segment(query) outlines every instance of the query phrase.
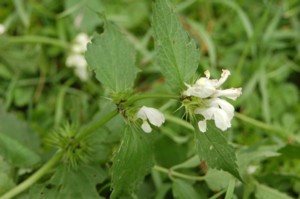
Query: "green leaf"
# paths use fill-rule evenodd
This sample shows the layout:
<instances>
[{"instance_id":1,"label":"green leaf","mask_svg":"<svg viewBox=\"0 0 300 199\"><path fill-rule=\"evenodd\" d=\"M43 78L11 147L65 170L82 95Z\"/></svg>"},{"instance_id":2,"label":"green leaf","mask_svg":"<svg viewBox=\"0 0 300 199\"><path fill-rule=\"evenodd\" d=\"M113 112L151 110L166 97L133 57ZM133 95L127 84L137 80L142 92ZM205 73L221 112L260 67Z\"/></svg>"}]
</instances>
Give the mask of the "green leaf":
<instances>
[{"instance_id":1,"label":"green leaf","mask_svg":"<svg viewBox=\"0 0 300 199\"><path fill-rule=\"evenodd\" d=\"M93 199L97 199L101 198L98 193L96 189L96 185L103 182L107 175L104 170L100 167L96 165L90 164L92 165L82 165L76 169L72 169L65 165L61 165L57 170L57 171L50 181L43 185L39 185L35 186L30 190L29 199L51 199L55 198L72 199L80 199L84 198Z\"/></svg>"},{"instance_id":2,"label":"green leaf","mask_svg":"<svg viewBox=\"0 0 300 199\"><path fill-rule=\"evenodd\" d=\"M166 183L161 185L158 187L157 193L155 197L155 199L165 199L168 192L171 188L171 184L170 183Z\"/></svg>"},{"instance_id":3,"label":"green leaf","mask_svg":"<svg viewBox=\"0 0 300 199\"><path fill-rule=\"evenodd\" d=\"M166 0L157 0L154 5L153 14L153 27L155 43L155 47L157 54L158 59L158 63L160 66L163 74L166 78L167 82L174 90L177 89L185 89L184 82L189 82L195 73L197 69L199 62L199 53L194 40L189 37L175 13L173 9L171 9Z\"/></svg>"},{"instance_id":4,"label":"green leaf","mask_svg":"<svg viewBox=\"0 0 300 199\"><path fill-rule=\"evenodd\" d=\"M100 35L96 35L92 41L87 47L86 58L88 63L95 72L96 74L96 78L103 84L108 87L113 91L118 93L123 91L130 90L133 86L136 75L139 70L135 66L135 51L133 47L127 40L123 34L119 32L119 31L115 25L108 22L106 22L105 29L104 33Z\"/></svg>"},{"instance_id":5,"label":"green leaf","mask_svg":"<svg viewBox=\"0 0 300 199\"><path fill-rule=\"evenodd\" d=\"M271 199L269 198L276 199L291 199L293 198L289 196L284 193L281 192L275 189L269 187L265 185L259 184L257 184L256 188L255 197L258 199Z\"/></svg>"},{"instance_id":6,"label":"green leaf","mask_svg":"<svg viewBox=\"0 0 300 199\"><path fill-rule=\"evenodd\" d=\"M238 167L236 162L237 160L235 152L232 146L228 144L222 132L219 131L214 125L209 122L208 130L204 133L200 132L197 125L195 125L196 133L198 154L201 161L206 161L209 167L217 169L226 171L230 173L237 178L242 181L239 173L237 167Z\"/></svg>"},{"instance_id":7,"label":"green leaf","mask_svg":"<svg viewBox=\"0 0 300 199\"><path fill-rule=\"evenodd\" d=\"M157 164L161 166L169 168L170 167L174 165L176 165L182 162L186 159L187 154L187 150L183 145L179 145L173 141L173 140L168 137L164 136L160 136L155 142L155 149L154 147L155 155L155 159Z\"/></svg>"},{"instance_id":8,"label":"green leaf","mask_svg":"<svg viewBox=\"0 0 300 199\"><path fill-rule=\"evenodd\" d=\"M13 139L12 139L4 134L0 134L0 154L1 154L7 159L11 161L14 165L22 167L28 167L40 161L40 157L33 151L26 146L23 145L17 141Z\"/></svg>"},{"instance_id":9,"label":"green leaf","mask_svg":"<svg viewBox=\"0 0 300 199\"><path fill-rule=\"evenodd\" d=\"M200 198L199 194L198 194L192 186L192 185L182 180L178 180L178 179L174 181L173 186L173 194L174 198L179 199L196 199Z\"/></svg>"},{"instance_id":10,"label":"green leaf","mask_svg":"<svg viewBox=\"0 0 300 199\"><path fill-rule=\"evenodd\" d=\"M0 195L4 194L5 192L9 190L15 186L15 184L12 178L13 169L11 165L9 165L6 161L5 162L1 156L0 157Z\"/></svg>"},{"instance_id":11,"label":"green leaf","mask_svg":"<svg viewBox=\"0 0 300 199\"><path fill-rule=\"evenodd\" d=\"M230 199L234 198L235 181L235 179L231 179L229 182L229 184L226 192L225 199Z\"/></svg>"},{"instance_id":12,"label":"green leaf","mask_svg":"<svg viewBox=\"0 0 300 199\"><path fill-rule=\"evenodd\" d=\"M200 165L201 162L200 161L198 156L196 155L193 156L185 161L179 164L172 166L172 170L174 170L184 168L194 168Z\"/></svg>"},{"instance_id":13,"label":"green leaf","mask_svg":"<svg viewBox=\"0 0 300 199\"><path fill-rule=\"evenodd\" d=\"M214 191L220 191L229 186L229 181L233 178L229 173L222 171L214 169L209 169L205 176L205 180L209 188Z\"/></svg>"},{"instance_id":14,"label":"green leaf","mask_svg":"<svg viewBox=\"0 0 300 199\"><path fill-rule=\"evenodd\" d=\"M15 186L15 184L11 178L7 175L4 173L0 173L0 195L4 194L5 192L9 190Z\"/></svg>"},{"instance_id":15,"label":"green leaf","mask_svg":"<svg viewBox=\"0 0 300 199\"><path fill-rule=\"evenodd\" d=\"M71 16L72 20L77 22L76 25L78 24L78 18L76 17L80 16L82 17L80 22L79 25L81 31L89 32L93 32L96 28L97 26L101 24L101 21L97 15L95 11L99 12L103 12L104 7L102 1L94 0L85 1L71 0L66 0L65 2L64 0L66 10L64 11L64 15L61 14L60 17L62 17L67 15L71 13L70 18Z\"/></svg>"},{"instance_id":16,"label":"green leaf","mask_svg":"<svg viewBox=\"0 0 300 199\"><path fill-rule=\"evenodd\" d=\"M125 128L123 140L119 149L113 160L112 173L112 182L113 192L110 198L118 198L121 196L128 196L137 190L137 189L142 182L144 177L150 170L154 163L153 141L153 133L147 134L139 130L126 126Z\"/></svg>"},{"instance_id":17,"label":"green leaf","mask_svg":"<svg viewBox=\"0 0 300 199\"><path fill-rule=\"evenodd\" d=\"M280 149L278 152L281 153L282 157L283 157L287 159L300 159L300 155L299 153L300 149L300 145L298 144L287 144L287 145Z\"/></svg>"},{"instance_id":18,"label":"green leaf","mask_svg":"<svg viewBox=\"0 0 300 199\"><path fill-rule=\"evenodd\" d=\"M35 164L40 161L40 157L36 152L39 148L39 140L37 136L27 125L27 124L15 117L14 115L6 113L0 106L0 119L1 123L0 128L0 153L3 157L16 166L23 167L29 167Z\"/></svg>"}]
</instances>

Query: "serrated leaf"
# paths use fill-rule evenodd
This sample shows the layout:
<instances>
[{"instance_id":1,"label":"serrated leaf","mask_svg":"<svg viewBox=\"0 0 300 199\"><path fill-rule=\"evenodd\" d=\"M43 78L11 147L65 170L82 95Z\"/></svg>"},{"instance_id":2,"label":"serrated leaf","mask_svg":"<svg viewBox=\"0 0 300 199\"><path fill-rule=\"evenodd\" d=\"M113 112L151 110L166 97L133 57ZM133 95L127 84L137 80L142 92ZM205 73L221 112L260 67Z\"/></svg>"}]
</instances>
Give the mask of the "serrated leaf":
<instances>
[{"instance_id":1,"label":"serrated leaf","mask_svg":"<svg viewBox=\"0 0 300 199\"><path fill-rule=\"evenodd\" d=\"M222 132L219 131L214 125L209 122L208 130L204 133L200 132L197 125L195 126L196 132L198 154L201 161L206 161L209 167L217 169L226 171L230 173L237 178L242 181L242 180L238 171L238 167L236 162L237 160L235 152L232 146L228 144Z\"/></svg>"},{"instance_id":2,"label":"serrated leaf","mask_svg":"<svg viewBox=\"0 0 300 199\"><path fill-rule=\"evenodd\" d=\"M87 48L86 57L87 61L91 68L95 71L97 79L103 84L108 87L113 91L118 93L123 91L130 90L133 86L136 75L139 70L135 66L135 51L133 47L127 40L119 31L115 25L108 22L106 22L105 29L104 33L100 35L96 35L92 41Z\"/></svg>"},{"instance_id":3,"label":"serrated leaf","mask_svg":"<svg viewBox=\"0 0 300 199\"><path fill-rule=\"evenodd\" d=\"M198 194L192 186L192 185L182 180L176 179L173 184L172 191L173 189L173 194L174 198L179 199L196 199L200 198L199 194Z\"/></svg>"},{"instance_id":4,"label":"serrated leaf","mask_svg":"<svg viewBox=\"0 0 300 199\"><path fill-rule=\"evenodd\" d=\"M36 152L39 148L39 140L37 136L28 126L25 122L21 121L12 114L6 113L0 106L0 119L1 123L0 128L0 153L4 158L8 160L16 166L21 167L29 167L35 164L40 161L40 157Z\"/></svg>"},{"instance_id":5,"label":"serrated leaf","mask_svg":"<svg viewBox=\"0 0 300 199\"><path fill-rule=\"evenodd\" d=\"M150 170L154 163L153 140L153 133L147 134L139 130L126 126L125 128L123 140L119 149L113 160L112 173L112 184L113 192L110 198L118 198L121 196L128 196L137 190L137 189L142 182L144 177Z\"/></svg>"},{"instance_id":6,"label":"serrated leaf","mask_svg":"<svg viewBox=\"0 0 300 199\"><path fill-rule=\"evenodd\" d=\"M271 199L269 198L276 199L291 199L293 198L289 196L284 193L281 192L277 190L272 188L265 185L259 184L257 184L256 187L255 197L258 199Z\"/></svg>"},{"instance_id":7,"label":"serrated leaf","mask_svg":"<svg viewBox=\"0 0 300 199\"><path fill-rule=\"evenodd\" d=\"M166 78L167 82L174 90L183 89L184 87L184 82L189 82L195 73L197 69L199 62L199 53L194 40L189 37L178 18L174 12L170 7L167 0L156 0L153 11L153 27L155 43L155 48L157 53L158 63L160 66L163 74Z\"/></svg>"},{"instance_id":8,"label":"serrated leaf","mask_svg":"<svg viewBox=\"0 0 300 199\"><path fill-rule=\"evenodd\" d=\"M65 165L61 165L57 170L57 171L50 181L42 185L38 185L34 187L30 190L29 199L51 199L55 198L72 199L83 199L81 198L97 199L102 198L98 193L96 189L96 185L103 182L106 177L105 171L100 167L96 165L90 164L92 165L83 165L75 170L76 169L72 169Z\"/></svg>"}]
</instances>

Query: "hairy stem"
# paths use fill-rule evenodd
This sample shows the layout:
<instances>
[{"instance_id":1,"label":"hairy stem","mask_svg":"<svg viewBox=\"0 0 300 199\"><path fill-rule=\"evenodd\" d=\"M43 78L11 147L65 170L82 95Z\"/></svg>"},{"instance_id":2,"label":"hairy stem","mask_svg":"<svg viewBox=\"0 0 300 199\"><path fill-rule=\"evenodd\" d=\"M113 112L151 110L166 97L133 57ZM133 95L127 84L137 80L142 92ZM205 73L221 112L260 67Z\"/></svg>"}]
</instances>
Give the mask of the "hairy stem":
<instances>
[{"instance_id":1,"label":"hairy stem","mask_svg":"<svg viewBox=\"0 0 300 199\"><path fill-rule=\"evenodd\" d=\"M250 124L265 130L273 132L273 133L282 138L286 140L288 140L290 138L288 133L285 130L274 127L270 125L254 119L240 113L235 112L235 116L239 119Z\"/></svg>"},{"instance_id":2,"label":"hairy stem","mask_svg":"<svg viewBox=\"0 0 300 199\"><path fill-rule=\"evenodd\" d=\"M154 168L155 170L168 174L169 176L173 176L181 178L190 180L203 181L205 177L203 176L192 176L184 174L174 171L173 170L158 166L159 165L155 165Z\"/></svg>"},{"instance_id":3,"label":"hairy stem","mask_svg":"<svg viewBox=\"0 0 300 199\"><path fill-rule=\"evenodd\" d=\"M128 99L129 100L124 103L126 105L130 105L137 101L144 99L155 98L161 98L172 99L179 100L180 98L180 96L171 95L161 94L139 94L141 95L136 95Z\"/></svg>"},{"instance_id":4,"label":"hairy stem","mask_svg":"<svg viewBox=\"0 0 300 199\"><path fill-rule=\"evenodd\" d=\"M80 132L76 137L75 140L77 142L81 140L83 138L87 136L93 132L98 128L102 126L104 124L110 120L118 114L118 112L119 111L115 110L111 112L104 117L100 120L94 124Z\"/></svg>"},{"instance_id":5,"label":"hairy stem","mask_svg":"<svg viewBox=\"0 0 300 199\"><path fill-rule=\"evenodd\" d=\"M38 43L51 45L56 46L62 48L68 48L69 45L64 41L58 40L58 39L41 36L31 35L26 35L28 36L23 36L9 37L8 40L9 42L14 43Z\"/></svg>"}]
</instances>

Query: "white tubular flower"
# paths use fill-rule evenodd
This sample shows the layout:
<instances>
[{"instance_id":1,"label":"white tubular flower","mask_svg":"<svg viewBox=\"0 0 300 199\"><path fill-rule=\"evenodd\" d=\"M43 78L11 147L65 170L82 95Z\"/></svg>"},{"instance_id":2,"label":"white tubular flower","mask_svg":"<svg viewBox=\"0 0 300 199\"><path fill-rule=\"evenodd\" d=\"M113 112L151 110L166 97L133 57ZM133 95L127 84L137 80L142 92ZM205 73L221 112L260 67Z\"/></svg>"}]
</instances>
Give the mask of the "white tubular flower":
<instances>
[{"instance_id":1,"label":"white tubular flower","mask_svg":"<svg viewBox=\"0 0 300 199\"><path fill-rule=\"evenodd\" d=\"M85 68L87 67L87 63L83 55L79 54L72 54L68 56L66 61L66 65L69 67L80 68Z\"/></svg>"},{"instance_id":2,"label":"white tubular flower","mask_svg":"<svg viewBox=\"0 0 300 199\"><path fill-rule=\"evenodd\" d=\"M206 120L214 120L216 127L224 131L231 127L231 121L234 115L234 107L230 103L223 99L218 97L225 97L234 100L241 95L242 91L241 88L234 88L222 90L218 88L227 80L227 79L231 72L227 70L223 70L222 74L220 79L209 79L210 75L209 71L205 71L205 77L198 79L194 85L190 85L186 84L187 88L183 93L184 95L189 96L193 96L201 99L201 103L199 103L199 107L195 108L194 111L195 114L199 114L203 116L204 120L199 121L198 124L199 130L202 132L206 132L207 127Z\"/></svg>"},{"instance_id":3,"label":"white tubular flower","mask_svg":"<svg viewBox=\"0 0 300 199\"><path fill-rule=\"evenodd\" d=\"M6 27L2 24L0 24L0 35L4 33L5 33L6 29Z\"/></svg>"},{"instance_id":4,"label":"white tubular flower","mask_svg":"<svg viewBox=\"0 0 300 199\"><path fill-rule=\"evenodd\" d=\"M88 65L85 59L83 54L87 49L87 45L90 41L90 39L87 34L83 33L81 33L77 35L71 47L71 52L67 58L66 63L67 66L69 67L73 67L75 75L79 77L81 81L85 81L88 80L88 72L87 67Z\"/></svg>"},{"instance_id":5,"label":"white tubular flower","mask_svg":"<svg viewBox=\"0 0 300 199\"><path fill-rule=\"evenodd\" d=\"M87 45L90 41L90 39L86 33L81 33L76 36L75 41L72 47L72 51L75 53L84 53L87 49Z\"/></svg>"},{"instance_id":6,"label":"white tubular flower","mask_svg":"<svg viewBox=\"0 0 300 199\"><path fill-rule=\"evenodd\" d=\"M143 107L139 109L140 110L136 113L136 117L142 119L143 121L143 125L142 123L141 127L146 133L150 133L152 130L152 129L149 123L147 122L149 122L153 125L159 127L165 122L165 118L163 114L158 110L154 108L143 106Z\"/></svg>"}]
</instances>

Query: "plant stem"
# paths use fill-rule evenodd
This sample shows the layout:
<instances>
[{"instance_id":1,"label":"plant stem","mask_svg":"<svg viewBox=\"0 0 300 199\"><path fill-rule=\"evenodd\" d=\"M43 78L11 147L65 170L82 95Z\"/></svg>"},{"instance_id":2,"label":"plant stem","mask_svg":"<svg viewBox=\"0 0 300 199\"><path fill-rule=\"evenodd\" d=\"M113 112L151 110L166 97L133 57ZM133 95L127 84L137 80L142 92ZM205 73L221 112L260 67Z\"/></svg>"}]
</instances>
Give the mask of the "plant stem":
<instances>
[{"instance_id":1,"label":"plant stem","mask_svg":"<svg viewBox=\"0 0 300 199\"><path fill-rule=\"evenodd\" d=\"M28 188L46 174L55 164L59 162L63 154L63 152L61 151L59 151L45 164L36 172L31 176L27 179L11 190L2 196L1 195L0 199L9 199L19 194Z\"/></svg>"},{"instance_id":2,"label":"plant stem","mask_svg":"<svg viewBox=\"0 0 300 199\"><path fill-rule=\"evenodd\" d=\"M64 41L58 40L58 39L41 36L31 35L27 35L29 36L22 36L8 37L9 42L14 43L38 43L51 45L56 46L62 48L68 48L69 45Z\"/></svg>"},{"instance_id":3,"label":"plant stem","mask_svg":"<svg viewBox=\"0 0 300 199\"><path fill-rule=\"evenodd\" d=\"M258 127L266 130L269 131L273 132L278 136L287 140L289 139L289 134L285 131L283 129L279 129L267 124L262 122L249 117L240 113L235 112L235 116L239 119L243 121Z\"/></svg>"},{"instance_id":4,"label":"plant stem","mask_svg":"<svg viewBox=\"0 0 300 199\"><path fill-rule=\"evenodd\" d=\"M218 198L226 192L226 189L223 190L217 193L208 199L217 199Z\"/></svg>"},{"instance_id":5,"label":"plant stem","mask_svg":"<svg viewBox=\"0 0 300 199\"><path fill-rule=\"evenodd\" d=\"M195 130L193 126L194 125L192 125L188 122L187 121L174 116L169 114L164 114L167 121L168 120L172 122L182 126L192 131L194 131Z\"/></svg>"},{"instance_id":6,"label":"plant stem","mask_svg":"<svg viewBox=\"0 0 300 199\"><path fill-rule=\"evenodd\" d=\"M174 171L170 169L167 169L163 167L161 167L157 165L155 165L154 168L156 170L167 174L171 176L179 177L181 178L191 180L202 181L206 178L203 176L192 176L184 174Z\"/></svg>"},{"instance_id":7,"label":"plant stem","mask_svg":"<svg viewBox=\"0 0 300 199\"><path fill-rule=\"evenodd\" d=\"M154 98L163 98L172 99L179 100L180 96L171 95L161 94L139 94L141 95L136 95L131 98L130 98L123 104L128 105L129 105L135 102L143 99Z\"/></svg>"},{"instance_id":8,"label":"plant stem","mask_svg":"<svg viewBox=\"0 0 300 199\"><path fill-rule=\"evenodd\" d=\"M93 132L98 128L110 120L118 114L118 113L117 109L113 111L108 114L103 118L91 126L87 128L82 131L76 136L75 141L76 142L80 141L81 139L87 136Z\"/></svg>"}]
</instances>

